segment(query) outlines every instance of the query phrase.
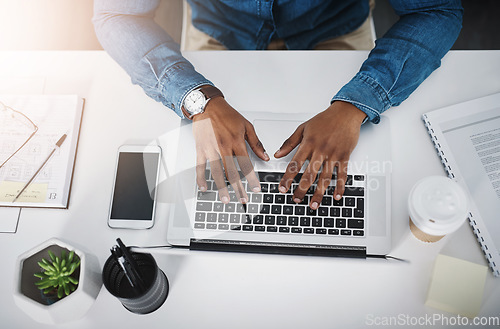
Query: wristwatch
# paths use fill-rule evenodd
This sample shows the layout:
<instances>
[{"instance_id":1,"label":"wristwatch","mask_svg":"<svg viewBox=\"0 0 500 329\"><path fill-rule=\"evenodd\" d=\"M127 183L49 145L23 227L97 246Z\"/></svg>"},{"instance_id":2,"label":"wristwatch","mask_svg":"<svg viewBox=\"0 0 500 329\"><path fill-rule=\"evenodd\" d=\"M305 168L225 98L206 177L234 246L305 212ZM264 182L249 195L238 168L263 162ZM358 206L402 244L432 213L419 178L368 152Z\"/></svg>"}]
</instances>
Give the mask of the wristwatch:
<instances>
[{"instance_id":1,"label":"wristwatch","mask_svg":"<svg viewBox=\"0 0 500 329\"><path fill-rule=\"evenodd\" d=\"M218 97L224 97L221 91L217 88L211 85L207 85L191 91L187 94L183 102L182 111L186 118L190 120L197 114L203 113L208 102L212 99Z\"/></svg>"}]
</instances>

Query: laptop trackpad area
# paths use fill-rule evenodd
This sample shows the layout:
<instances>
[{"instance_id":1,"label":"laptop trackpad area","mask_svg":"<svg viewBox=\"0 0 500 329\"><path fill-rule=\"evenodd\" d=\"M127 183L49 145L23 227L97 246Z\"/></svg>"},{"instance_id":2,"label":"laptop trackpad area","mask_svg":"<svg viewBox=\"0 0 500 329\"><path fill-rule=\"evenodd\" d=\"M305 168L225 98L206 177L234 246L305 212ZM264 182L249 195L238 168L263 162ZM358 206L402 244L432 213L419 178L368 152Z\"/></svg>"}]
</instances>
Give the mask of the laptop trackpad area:
<instances>
[{"instance_id":1,"label":"laptop trackpad area","mask_svg":"<svg viewBox=\"0 0 500 329\"><path fill-rule=\"evenodd\" d=\"M273 120L257 119L253 121L254 128L258 137L263 145L270 158L268 162L263 161L254 154L252 150L248 147L251 160L256 171L277 171L284 172L288 163L293 157L297 149L297 147L286 156L277 160L274 156L274 153L281 147L284 141L290 137L302 122L294 120Z\"/></svg>"}]
</instances>

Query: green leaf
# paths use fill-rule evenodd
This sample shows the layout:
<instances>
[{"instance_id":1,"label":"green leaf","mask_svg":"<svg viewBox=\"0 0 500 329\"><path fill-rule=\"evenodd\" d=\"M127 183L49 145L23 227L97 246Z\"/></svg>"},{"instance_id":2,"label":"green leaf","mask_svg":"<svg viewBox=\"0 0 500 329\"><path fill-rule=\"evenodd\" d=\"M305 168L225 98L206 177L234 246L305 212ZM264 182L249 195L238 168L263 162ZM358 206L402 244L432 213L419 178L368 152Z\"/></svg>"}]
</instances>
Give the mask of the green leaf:
<instances>
[{"instance_id":1,"label":"green leaf","mask_svg":"<svg viewBox=\"0 0 500 329\"><path fill-rule=\"evenodd\" d=\"M70 289L68 285L66 283L64 286L64 291L67 297L70 293Z\"/></svg>"},{"instance_id":2,"label":"green leaf","mask_svg":"<svg viewBox=\"0 0 500 329\"><path fill-rule=\"evenodd\" d=\"M54 262L56 258L55 254L51 251L49 249L48 253L52 261L53 262Z\"/></svg>"},{"instance_id":3,"label":"green leaf","mask_svg":"<svg viewBox=\"0 0 500 329\"><path fill-rule=\"evenodd\" d=\"M73 260L74 254L76 252L72 251L69 253L68 260L68 262L71 262Z\"/></svg>"},{"instance_id":4,"label":"green leaf","mask_svg":"<svg viewBox=\"0 0 500 329\"><path fill-rule=\"evenodd\" d=\"M75 285L76 285L80 282L78 280L72 277L68 277L69 282L70 282Z\"/></svg>"},{"instance_id":5,"label":"green leaf","mask_svg":"<svg viewBox=\"0 0 500 329\"><path fill-rule=\"evenodd\" d=\"M52 284L48 283L46 283L46 284L38 286L38 288L42 290L50 288L54 288L54 286Z\"/></svg>"},{"instance_id":6,"label":"green leaf","mask_svg":"<svg viewBox=\"0 0 500 329\"><path fill-rule=\"evenodd\" d=\"M56 262L53 263L53 265L55 268L55 272L58 272L56 273L60 272L60 268L59 264L57 260L59 259L57 258L56 257Z\"/></svg>"},{"instance_id":7,"label":"green leaf","mask_svg":"<svg viewBox=\"0 0 500 329\"><path fill-rule=\"evenodd\" d=\"M63 287L61 286L59 286L57 293L57 295L59 299L62 298L64 291Z\"/></svg>"},{"instance_id":8,"label":"green leaf","mask_svg":"<svg viewBox=\"0 0 500 329\"><path fill-rule=\"evenodd\" d=\"M38 265L43 269L46 271L54 271L54 272L56 271L55 267L51 265L47 265L41 262L38 262Z\"/></svg>"},{"instance_id":9,"label":"green leaf","mask_svg":"<svg viewBox=\"0 0 500 329\"><path fill-rule=\"evenodd\" d=\"M49 279L45 279L35 282L36 287L37 286L40 286L47 282L48 281L45 281Z\"/></svg>"},{"instance_id":10,"label":"green leaf","mask_svg":"<svg viewBox=\"0 0 500 329\"><path fill-rule=\"evenodd\" d=\"M39 289L45 289L51 287L56 287L56 286L53 281L54 280L46 279L35 283L35 285L37 285Z\"/></svg>"},{"instance_id":11,"label":"green leaf","mask_svg":"<svg viewBox=\"0 0 500 329\"><path fill-rule=\"evenodd\" d=\"M70 268L68 274L69 275L73 274L74 271L78 268L79 264L79 262L77 263L73 263Z\"/></svg>"}]
</instances>

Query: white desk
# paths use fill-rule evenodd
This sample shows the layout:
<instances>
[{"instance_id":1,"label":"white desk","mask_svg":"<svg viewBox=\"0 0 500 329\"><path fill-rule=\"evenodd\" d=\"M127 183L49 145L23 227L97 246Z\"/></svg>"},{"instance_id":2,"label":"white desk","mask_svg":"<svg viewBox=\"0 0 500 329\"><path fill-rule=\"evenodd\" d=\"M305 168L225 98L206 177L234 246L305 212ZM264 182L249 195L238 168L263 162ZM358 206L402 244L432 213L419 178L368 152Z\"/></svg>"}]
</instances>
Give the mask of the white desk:
<instances>
[{"instance_id":1,"label":"white desk","mask_svg":"<svg viewBox=\"0 0 500 329\"><path fill-rule=\"evenodd\" d=\"M459 238L469 251L467 256L484 261L468 227L464 225L461 230L435 244L422 244L409 233L406 201L410 189L417 180L428 175L445 175L442 167L420 118L421 114L427 111L500 91L500 51L482 52L452 52L446 56L440 68L402 105L385 112L391 118L393 142L393 255L410 260L410 264L378 260L370 260L178 251L155 253L155 259L171 281L170 295L161 309L145 317L127 312L103 287L95 303L84 318L61 327L68 328L334 328L362 328L370 317L407 316L422 317L444 313L424 305L435 256L448 241ZM15 306L12 296L13 268L17 256L51 237L59 237L83 245L98 257L102 266L109 255L109 250L118 236L129 245L160 245L166 242L167 193L160 190L157 224L149 231L112 230L106 225L117 147L125 143L146 143L159 137L169 168L176 153L177 141L171 139L180 120L160 104L148 98L138 86L133 86L124 71L104 52L0 52L0 79L22 79L45 82L43 93L76 93L86 98L86 102L69 210L23 209L16 234L0 234L0 249L3 255L0 276L0 316L2 328L42 328ZM326 108L332 95L354 75L368 53L343 51L339 52L211 52L187 54L195 66L224 91L229 102L239 110L302 111L318 112ZM500 316L500 281L489 272L480 316Z\"/></svg>"}]
</instances>

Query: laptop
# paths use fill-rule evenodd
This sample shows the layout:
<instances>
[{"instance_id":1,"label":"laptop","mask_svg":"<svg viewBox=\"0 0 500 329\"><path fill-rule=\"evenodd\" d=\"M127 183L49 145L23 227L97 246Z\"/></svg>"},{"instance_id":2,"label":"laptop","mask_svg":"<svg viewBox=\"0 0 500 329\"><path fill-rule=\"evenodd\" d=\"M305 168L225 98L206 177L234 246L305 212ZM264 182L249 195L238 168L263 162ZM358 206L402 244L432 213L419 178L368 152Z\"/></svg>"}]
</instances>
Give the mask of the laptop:
<instances>
[{"instance_id":1,"label":"laptop","mask_svg":"<svg viewBox=\"0 0 500 329\"><path fill-rule=\"evenodd\" d=\"M294 113L247 112L242 114L253 124L257 134L272 159L268 162L262 161L247 147L255 171L261 183L262 192L254 193L247 189L249 201L246 205L240 204L229 186L231 199L227 205L221 204L208 167L205 171L209 190L203 193L197 189L195 144L190 123L181 122L179 140L183 142L177 153L175 175L176 197L170 211L167 238L170 245L188 247L194 250L205 250L329 256L364 257L368 255L385 255L391 250L391 144L389 119L383 116L379 125L367 124L362 126L358 143L350 158L345 193L341 201L335 201L332 196L334 189L335 174L319 208L315 211L308 207L309 198L314 189L314 183L302 204L296 204L291 197L293 189L299 181L300 173L287 194L278 193L277 189L278 183L295 151L281 159L275 159L272 155L300 124L311 118L314 114ZM242 181L245 188L246 182L243 176Z\"/></svg>"}]
</instances>

